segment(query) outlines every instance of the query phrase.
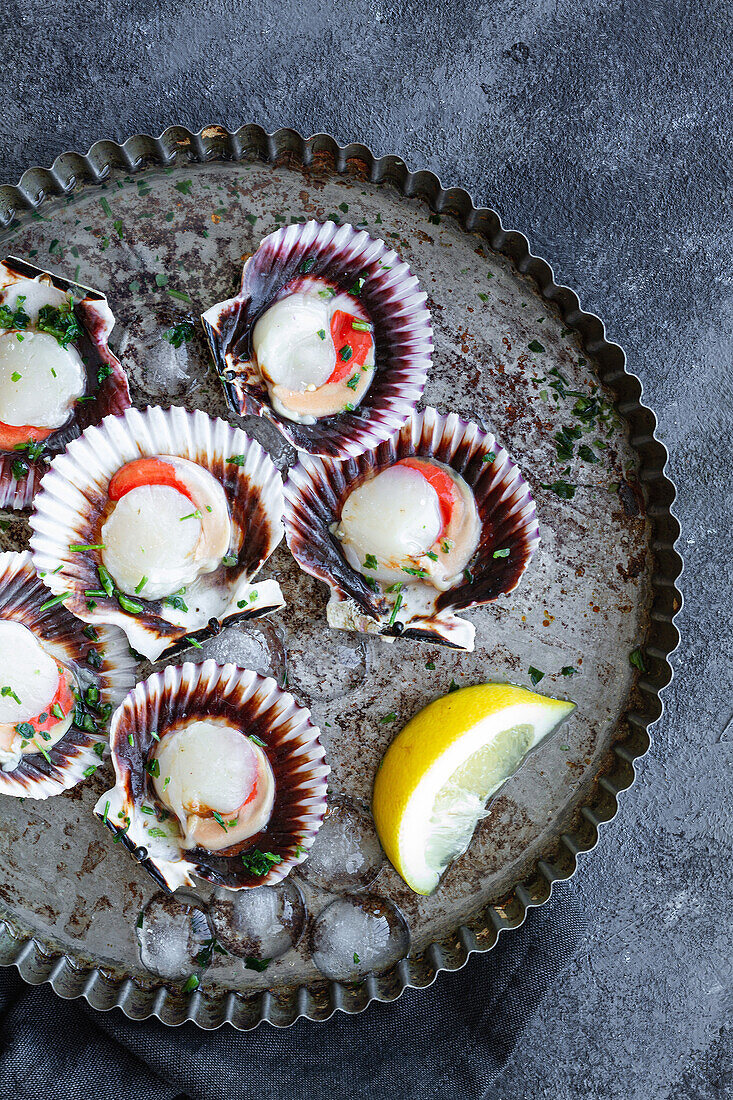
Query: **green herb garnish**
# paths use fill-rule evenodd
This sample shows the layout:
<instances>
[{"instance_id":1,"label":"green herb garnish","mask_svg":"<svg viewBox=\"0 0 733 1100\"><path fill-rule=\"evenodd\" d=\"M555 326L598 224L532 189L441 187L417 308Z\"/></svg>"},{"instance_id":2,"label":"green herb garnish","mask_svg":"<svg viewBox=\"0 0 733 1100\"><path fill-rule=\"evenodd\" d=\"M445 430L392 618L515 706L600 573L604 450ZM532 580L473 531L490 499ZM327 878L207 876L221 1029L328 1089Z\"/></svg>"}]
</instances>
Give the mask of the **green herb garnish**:
<instances>
[{"instance_id":1,"label":"green herb garnish","mask_svg":"<svg viewBox=\"0 0 733 1100\"><path fill-rule=\"evenodd\" d=\"M572 666L563 666L560 671L561 675L568 677L572 676L578 673L578 670Z\"/></svg>"},{"instance_id":2,"label":"green herb garnish","mask_svg":"<svg viewBox=\"0 0 733 1100\"><path fill-rule=\"evenodd\" d=\"M227 460L228 463L235 465L239 467L244 467L246 460L244 453L230 456Z\"/></svg>"},{"instance_id":3,"label":"green herb garnish","mask_svg":"<svg viewBox=\"0 0 733 1100\"><path fill-rule=\"evenodd\" d=\"M66 307L59 308L48 305L41 307L38 315L37 328L55 337L59 344L65 348L74 340L82 336L83 332L74 312L73 303L69 302Z\"/></svg>"},{"instance_id":4,"label":"green herb garnish","mask_svg":"<svg viewBox=\"0 0 733 1100\"><path fill-rule=\"evenodd\" d=\"M554 482L549 484L541 483L541 488L549 490L553 492L562 499L570 500L574 497L576 490L576 486L561 479L559 479Z\"/></svg>"},{"instance_id":5,"label":"green herb garnish","mask_svg":"<svg viewBox=\"0 0 733 1100\"><path fill-rule=\"evenodd\" d=\"M533 666L529 666L528 671L529 676L531 681L533 685L537 685L544 677L545 673L538 669Z\"/></svg>"},{"instance_id":6,"label":"green herb garnish","mask_svg":"<svg viewBox=\"0 0 733 1100\"><path fill-rule=\"evenodd\" d=\"M13 690L10 686L3 686L0 690L0 696L5 697L10 697L19 705L21 705L21 700Z\"/></svg>"},{"instance_id":7,"label":"green herb garnish","mask_svg":"<svg viewBox=\"0 0 733 1100\"><path fill-rule=\"evenodd\" d=\"M493 552L493 558L507 558L510 554L510 548L503 548Z\"/></svg>"},{"instance_id":8,"label":"green herb garnish","mask_svg":"<svg viewBox=\"0 0 733 1100\"><path fill-rule=\"evenodd\" d=\"M533 339L528 345L529 350L535 353L543 353L545 350L544 346L538 341Z\"/></svg>"},{"instance_id":9,"label":"green herb garnish","mask_svg":"<svg viewBox=\"0 0 733 1100\"><path fill-rule=\"evenodd\" d=\"M349 345L344 345L339 352L339 356L342 361L347 361L351 358L353 354L353 348Z\"/></svg>"},{"instance_id":10,"label":"green herb garnish","mask_svg":"<svg viewBox=\"0 0 733 1100\"><path fill-rule=\"evenodd\" d=\"M6 306L0 305L0 327L4 329L10 329L17 330L26 328L30 320L29 316L22 308L27 296L18 296L15 310L11 310Z\"/></svg>"},{"instance_id":11,"label":"green herb garnish","mask_svg":"<svg viewBox=\"0 0 733 1100\"><path fill-rule=\"evenodd\" d=\"M378 567L378 561L375 555L371 554L367 554L364 561L364 567L371 570L376 570Z\"/></svg>"},{"instance_id":12,"label":"green herb garnish","mask_svg":"<svg viewBox=\"0 0 733 1100\"><path fill-rule=\"evenodd\" d=\"M141 603L132 599L121 593L117 593L117 600L121 608L127 612L134 615L142 613L144 610L144 605ZM143 581L147 580L143 577Z\"/></svg>"},{"instance_id":13,"label":"green herb garnish","mask_svg":"<svg viewBox=\"0 0 733 1100\"><path fill-rule=\"evenodd\" d=\"M252 851L242 854L241 858L245 868L249 873L257 877L265 877L274 865L282 862L282 857L269 852L263 852L258 849L253 849Z\"/></svg>"},{"instance_id":14,"label":"green herb garnish","mask_svg":"<svg viewBox=\"0 0 733 1100\"><path fill-rule=\"evenodd\" d=\"M395 712L391 712L384 716L380 719L380 723L384 724L389 723L395 720L397 716Z\"/></svg>"},{"instance_id":15,"label":"green herb garnish","mask_svg":"<svg viewBox=\"0 0 733 1100\"><path fill-rule=\"evenodd\" d=\"M259 972L265 971L271 960L270 958L258 959L250 956L244 958L244 964L246 968Z\"/></svg>"},{"instance_id":16,"label":"green herb garnish","mask_svg":"<svg viewBox=\"0 0 733 1100\"><path fill-rule=\"evenodd\" d=\"M42 611L55 607L62 603L69 597L70 593L62 593L52 597L41 604L39 610Z\"/></svg>"},{"instance_id":17,"label":"green herb garnish","mask_svg":"<svg viewBox=\"0 0 733 1100\"><path fill-rule=\"evenodd\" d=\"M355 374L346 383L347 387L355 391L358 385L360 374Z\"/></svg>"},{"instance_id":18,"label":"green herb garnish","mask_svg":"<svg viewBox=\"0 0 733 1100\"><path fill-rule=\"evenodd\" d=\"M168 342L176 349L180 348L183 344L188 342L192 337L194 333L194 326L190 321L184 320L173 325L162 334L162 338Z\"/></svg>"},{"instance_id":19,"label":"green herb garnish","mask_svg":"<svg viewBox=\"0 0 733 1100\"><path fill-rule=\"evenodd\" d=\"M418 568L401 566L401 569L408 574L414 576L421 578L427 577L426 571Z\"/></svg>"},{"instance_id":20,"label":"green herb garnish","mask_svg":"<svg viewBox=\"0 0 733 1100\"><path fill-rule=\"evenodd\" d=\"M637 648L629 654L629 661L632 666L642 672L646 672L646 668L641 649Z\"/></svg>"},{"instance_id":21,"label":"green herb garnish","mask_svg":"<svg viewBox=\"0 0 733 1100\"><path fill-rule=\"evenodd\" d=\"M158 758L154 757L146 761L143 766L150 776L157 779L160 775L160 767Z\"/></svg>"}]
</instances>

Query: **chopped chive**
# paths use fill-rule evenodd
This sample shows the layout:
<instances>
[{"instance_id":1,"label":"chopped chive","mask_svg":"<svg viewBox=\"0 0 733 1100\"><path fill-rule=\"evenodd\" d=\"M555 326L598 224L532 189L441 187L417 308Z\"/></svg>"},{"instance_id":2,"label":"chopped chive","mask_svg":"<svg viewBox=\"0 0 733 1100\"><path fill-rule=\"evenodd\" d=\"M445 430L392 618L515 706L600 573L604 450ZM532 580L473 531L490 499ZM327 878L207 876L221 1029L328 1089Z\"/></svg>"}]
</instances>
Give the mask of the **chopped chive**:
<instances>
[{"instance_id":1,"label":"chopped chive","mask_svg":"<svg viewBox=\"0 0 733 1100\"><path fill-rule=\"evenodd\" d=\"M115 587L113 578L103 564L99 563L97 567L97 571L102 589L109 598L113 596Z\"/></svg>"},{"instance_id":2,"label":"chopped chive","mask_svg":"<svg viewBox=\"0 0 733 1100\"><path fill-rule=\"evenodd\" d=\"M426 556L430 559L434 561L438 561L438 555L435 553L431 551L427 551Z\"/></svg>"},{"instance_id":3,"label":"chopped chive","mask_svg":"<svg viewBox=\"0 0 733 1100\"><path fill-rule=\"evenodd\" d=\"M144 605L137 601L133 600L121 593L120 592L117 596L118 603L122 609L131 614L141 614L144 610Z\"/></svg>"},{"instance_id":4,"label":"chopped chive","mask_svg":"<svg viewBox=\"0 0 733 1100\"><path fill-rule=\"evenodd\" d=\"M47 750L41 745L37 745L38 750L40 753L46 760L50 765L51 759L49 754Z\"/></svg>"},{"instance_id":5,"label":"chopped chive","mask_svg":"<svg viewBox=\"0 0 733 1100\"><path fill-rule=\"evenodd\" d=\"M212 815L213 817L224 831L227 832L228 830L228 826L219 812L213 810Z\"/></svg>"},{"instance_id":6,"label":"chopped chive","mask_svg":"<svg viewBox=\"0 0 733 1100\"><path fill-rule=\"evenodd\" d=\"M101 598L105 597L108 594L103 590L99 589L91 589L89 590L85 590L85 595L88 599Z\"/></svg>"},{"instance_id":7,"label":"chopped chive","mask_svg":"<svg viewBox=\"0 0 733 1100\"><path fill-rule=\"evenodd\" d=\"M533 666L529 666L528 671L529 676L531 681L533 685L537 685L544 677L545 673L538 669Z\"/></svg>"},{"instance_id":8,"label":"chopped chive","mask_svg":"<svg viewBox=\"0 0 733 1100\"><path fill-rule=\"evenodd\" d=\"M141 592L145 585L148 581L148 576L143 575L139 583L135 588L135 592L138 594Z\"/></svg>"},{"instance_id":9,"label":"chopped chive","mask_svg":"<svg viewBox=\"0 0 733 1100\"><path fill-rule=\"evenodd\" d=\"M357 373L352 376L346 383L347 387L355 391L358 385L360 375Z\"/></svg>"},{"instance_id":10,"label":"chopped chive","mask_svg":"<svg viewBox=\"0 0 733 1100\"><path fill-rule=\"evenodd\" d=\"M52 597L41 604L39 610L42 611L52 608L61 604L69 597L70 593L62 593Z\"/></svg>"},{"instance_id":11,"label":"chopped chive","mask_svg":"<svg viewBox=\"0 0 733 1100\"><path fill-rule=\"evenodd\" d=\"M510 548L503 548L493 552L493 558L507 558L510 554Z\"/></svg>"},{"instance_id":12,"label":"chopped chive","mask_svg":"<svg viewBox=\"0 0 733 1100\"><path fill-rule=\"evenodd\" d=\"M317 330L317 334L321 340L325 340L326 336L325 329Z\"/></svg>"},{"instance_id":13,"label":"chopped chive","mask_svg":"<svg viewBox=\"0 0 733 1100\"><path fill-rule=\"evenodd\" d=\"M403 597L401 592L399 592L391 613L388 623L389 626L391 626L395 623L396 616L402 604Z\"/></svg>"},{"instance_id":14,"label":"chopped chive","mask_svg":"<svg viewBox=\"0 0 733 1100\"><path fill-rule=\"evenodd\" d=\"M568 677L570 677L578 673L578 670L572 666L563 666L560 671L561 675Z\"/></svg>"},{"instance_id":15,"label":"chopped chive","mask_svg":"<svg viewBox=\"0 0 733 1100\"><path fill-rule=\"evenodd\" d=\"M408 574L419 578L423 578L427 577L426 571L418 568L408 567L402 566L401 569Z\"/></svg>"},{"instance_id":16,"label":"chopped chive","mask_svg":"<svg viewBox=\"0 0 733 1100\"><path fill-rule=\"evenodd\" d=\"M448 690L448 693L451 693L460 689L460 685L453 679L451 679Z\"/></svg>"},{"instance_id":17,"label":"chopped chive","mask_svg":"<svg viewBox=\"0 0 733 1100\"><path fill-rule=\"evenodd\" d=\"M482 459L482 463L489 464L493 463L496 458L496 453L493 451L489 451Z\"/></svg>"},{"instance_id":18,"label":"chopped chive","mask_svg":"<svg viewBox=\"0 0 733 1100\"><path fill-rule=\"evenodd\" d=\"M238 565L238 555L228 554L222 558L222 564L227 567L232 567Z\"/></svg>"},{"instance_id":19,"label":"chopped chive","mask_svg":"<svg viewBox=\"0 0 733 1100\"><path fill-rule=\"evenodd\" d=\"M184 516L179 518L179 522L193 518L201 518L201 513L197 508L195 511Z\"/></svg>"},{"instance_id":20,"label":"chopped chive","mask_svg":"<svg viewBox=\"0 0 733 1100\"><path fill-rule=\"evenodd\" d=\"M545 350L544 346L536 340L532 340L528 345L529 350L535 353L543 353Z\"/></svg>"},{"instance_id":21,"label":"chopped chive","mask_svg":"<svg viewBox=\"0 0 733 1100\"><path fill-rule=\"evenodd\" d=\"M300 269L303 274L308 274L314 267L316 263L316 257L308 257L300 264Z\"/></svg>"},{"instance_id":22,"label":"chopped chive","mask_svg":"<svg viewBox=\"0 0 733 1100\"><path fill-rule=\"evenodd\" d=\"M156 778L160 776L160 767L158 758L154 757L151 759L144 762L144 768L151 777Z\"/></svg>"},{"instance_id":23,"label":"chopped chive","mask_svg":"<svg viewBox=\"0 0 733 1100\"><path fill-rule=\"evenodd\" d=\"M353 350L351 346L347 344L342 347L339 352L339 356L342 361L347 361L351 358L353 354Z\"/></svg>"},{"instance_id":24,"label":"chopped chive","mask_svg":"<svg viewBox=\"0 0 733 1100\"><path fill-rule=\"evenodd\" d=\"M106 548L105 544L92 544L74 543L69 545L69 551L74 553L87 551L90 550L101 550Z\"/></svg>"},{"instance_id":25,"label":"chopped chive","mask_svg":"<svg viewBox=\"0 0 733 1100\"><path fill-rule=\"evenodd\" d=\"M353 320L351 327L354 330L364 332L371 332L371 327L368 323L357 320Z\"/></svg>"},{"instance_id":26,"label":"chopped chive","mask_svg":"<svg viewBox=\"0 0 733 1100\"><path fill-rule=\"evenodd\" d=\"M436 666L434 661L427 661L425 665L426 669L431 671L435 670Z\"/></svg>"},{"instance_id":27,"label":"chopped chive","mask_svg":"<svg viewBox=\"0 0 733 1100\"><path fill-rule=\"evenodd\" d=\"M378 567L378 561L375 555L367 554L364 561L364 567L375 571Z\"/></svg>"},{"instance_id":28,"label":"chopped chive","mask_svg":"<svg viewBox=\"0 0 733 1100\"><path fill-rule=\"evenodd\" d=\"M185 640L189 642L191 645L201 649L203 648L202 644L194 638L190 636L186 636Z\"/></svg>"},{"instance_id":29,"label":"chopped chive","mask_svg":"<svg viewBox=\"0 0 733 1100\"><path fill-rule=\"evenodd\" d=\"M264 741L256 735L250 733L248 736L252 742L260 747L265 748L267 747L266 742Z\"/></svg>"},{"instance_id":30,"label":"chopped chive","mask_svg":"<svg viewBox=\"0 0 733 1100\"><path fill-rule=\"evenodd\" d=\"M233 464L239 467L244 467L246 459L244 454L231 455L227 460L228 463Z\"/></svg>"},{"instance_id":31,"label":"chopped chive","mask_svg":"<svg viewBox=\"0 0 733 1100\"><path fill-rule=\"evenodd\" d=\"M110 810L110 802L108 799L105 804L104 812L102 820L105 825L107 823L109 808Z\"/></svg>"},{"instance_id":32,"label":"chopped chive","mask_svg":"<svg viewBox=\"0 0 733 1100\"><path fill-rule=\"evenodd\" d=\"M4 697L9 697L13 698L15 702L19 705L21 705L21 701L17 694L13 691L11 687L7 686L3 686L0 690L0 695Z\"/></svg>"},{"instance_id":33,"label":"chopped chive","mask_svg":"<svg viewBox=\"0 0 733 1100\"><path fill-rule=\"evenodd\" d=\"M366 276L358 276L353 285L348 292L349 293L358 296L362 291L366 281Z\"/></svg>"},{"instance_id":34,"label":"chopped chive","mask_svg":"<svg viewBox=\"0 0 733 1100\"><path fill-rule=\"evenodd\" d=\"M397 716L395 712L391 712L381 718L380 721L382 724L389 723L395 720Z\"/></svg>"},{"instance_id":35,"label":"chopped chive","mask_svg":"<svg viewBox=\"0 0 733 1100\"><path fill-rule=\"evenodd\" d=\"M189 295L185 293L171 288L166 288L169 295L188 304L192 304L192 300Z\"/></svg>"},{"instance_id":36,"label":"chopped chive","mask_svg":"<svg viewBox=\"0 0 733 1100\"><path fill-rule=\"evenodd\" d=\"M14 383L18 381L22 378L22 374L16 371L14 371L11 375L11 379Z\"/></svg>"},{"instance_id":37,"label":"chopped chive","mask_svg":"<svg viewBox=\"0 0 733 1100\"><path fill-rule=\"evenodd\" d=\"M96 772L98 766L92 765L88 766L83 772L84 777L89 777Z\"/></svg>"}]
</instances>

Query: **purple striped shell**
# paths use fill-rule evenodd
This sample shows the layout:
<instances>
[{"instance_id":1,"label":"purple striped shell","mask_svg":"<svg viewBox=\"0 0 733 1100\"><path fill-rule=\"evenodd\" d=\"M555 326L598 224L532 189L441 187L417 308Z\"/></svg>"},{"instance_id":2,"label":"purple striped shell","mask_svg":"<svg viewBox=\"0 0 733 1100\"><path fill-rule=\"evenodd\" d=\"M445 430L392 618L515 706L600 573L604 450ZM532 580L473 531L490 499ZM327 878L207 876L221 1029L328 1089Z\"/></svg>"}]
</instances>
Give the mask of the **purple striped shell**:
<instances>
[{"instance_id":1,"label":"purple striped shell","mask_svg":"<svg viewBox=\"0 0 733 1100\"><path fill-rule=\"evenodd\" d=\"M43 475L48 467L48 458L60 452L89 425L98 423L105 415L121 413L130 406L130 396L127 376L121 364L109 348L108 339L115 322L105 296L96 290L84 287L13 257L9 257L0 266L0 306L4 291L18 281L30 279L44 280L59 290L73 293L75 314L83 330L83 336L74 342L85 362L87 374L85 400L77 402L70 420L50 434L44 442L42 455L34 459L18 450L0 452L0 506L18 510L29 507ZM17 477L19 457L23 460L28 473Z\"/></svg>"},{"instance_id":2,"label":"purple striped shell","mask_svg":"<svg viewBox=\"0 0 733 1100\"><path fill-rule=\"evenodd\" d=\"M45 650L73 673L78 687L86 696L91 687L93 703L82 697L77 705L74 723L62 738L47 750L48 760L41 753L25 754L12 771L0 771L0 794L41 799L62 793L93 773L100 764L109 724L109 714L135 683L135 664L123 633L112 626L98 626L92 631L60 604L43 609L50 594L33 569L30 552L5 552L0 555L0 619L19 622L40 639Z\"/></svg>"},{"instance_id":3,"label":"purple striped shell","mask_svg":"<svg viewBox=\"0 0 733 1100\"><path fill-rule=\"evenodd\" d=\"M332 589L326 615L331 626L390 636L421 638L469 651L473 649L475 627L455 613L490 602L515 589L540 539L534 501L517 465L492 434L452 413L444 416L430 407L414 413L404 427L390 440L343 463L305 456L291 470L285 485L285 522L287 542L301 569L326 583ZM433 458L459 472L474 493L481 525L479 546L469 568L467 580L442 593L418 580L426 604L418 614L394 613L395 597L370 587L362 575L348 565L330 528L339 517L344 501L356 485L403 458L413 455ZM495 559L493 552L500 548L510 553Z\"/></svg>"},{"instance_id":4,"label":"purple striped shell","mask_svg":"<svg viewBox=\"0 0 733 1100\"><path fill-rule=\"evenodd\" d=\"M298 450L339 459L355 456L389 438L404 423L422 395L432 355L432 328L425 295L409 267L390 246L351 226L311 221L282 228L264 238L257 251L245 263L239 293L233 298L213 306L204 313L202 319L229 404L238 415L253 414L268 417ZM358 297L373 323L376 347L376 375L359 408L304 425L283 417L272 408L266 387L252 358L252 331L257 320L274 301L283 296L290 282L302 276L325 279L347 292L360 276L366 279Z\"/></svg>"},{"instance_id":5,"label":"purple striped shell","mask_svg":"<svg viewBox=\"0 0 733 1100\"><path fill-rule=\"evenodd\" d=\"M233 890L277 884L306 857L326 812L327 776L330 770L315 726L308 711L271 679L230 664L221 666L210 660L168 667L138 684L113 715L110 742L117 784L99 799L94 812L166 891L193 884L192 875ZM168 827L169 817L142 813L143 799L150 808L160 806L145 764L156 742L184 720L222 718L248 735L255 735L266 753L275 777L275 803L266 829L224 854L197 848L185 851L173 837L161 838L156 834ZM241 857L255 848L281 857L266 874L258 877L246 868Z\"/></svg>"},{"instance_id":6,"label":"purple striped shell","mask_svg":"<svg viewBox=\"0 0 733 1100\"><path fill-rule=\"evenodd\" d=\"M282 477L263 448L241 430L199 411L191 412L175 406L165 410L152 406L143 412L133 408L120 417L107 417L100 426L89 428L52 462L34 502L31 543L35 565L53 593L67 593L66 607L88 623L115 623L125 631L132 647L154 662L165 650L189 648L201 639L219 633L222 624L260 617L285 606L279 586L273 579L251 583L283 537ZM96 546L108 511L108 485L113 474L124 464L140 457L159 455L177 456L193 461L209 471L223 485L233 524L243 535L238 559L196 579L197 602L181 610L162 600L145 601L142 613L132 614L122 608L114 596L99 595L90 603L84 592L99 589L100 550L70 551L70 545Z\"/></svg>"}]
</instances>

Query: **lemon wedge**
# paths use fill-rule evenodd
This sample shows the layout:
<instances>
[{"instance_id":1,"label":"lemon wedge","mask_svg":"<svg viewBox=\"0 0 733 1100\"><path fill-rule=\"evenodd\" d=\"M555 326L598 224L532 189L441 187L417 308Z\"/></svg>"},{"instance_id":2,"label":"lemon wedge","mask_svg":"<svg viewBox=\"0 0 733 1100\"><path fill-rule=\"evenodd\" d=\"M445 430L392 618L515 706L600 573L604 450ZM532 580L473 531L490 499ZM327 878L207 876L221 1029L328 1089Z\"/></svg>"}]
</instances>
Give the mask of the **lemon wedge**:
<instances>
[{"instance_id":1,"label":"lemon wedge","mask_svg":"<svg viewBox=\"0 0 733 1100\"><path fill-rule=\"evenodd\" d=\"M548 698L512 684L491 683L460 689L432 702L409 721L388 748L376 777L373 796L373 814L383 849L398 872L416 894L431 894L449 863L467 849L478 821L484 816L488 801L520 765L528 753L573 711L574 703Z\"/></svg>"}]
</instances>

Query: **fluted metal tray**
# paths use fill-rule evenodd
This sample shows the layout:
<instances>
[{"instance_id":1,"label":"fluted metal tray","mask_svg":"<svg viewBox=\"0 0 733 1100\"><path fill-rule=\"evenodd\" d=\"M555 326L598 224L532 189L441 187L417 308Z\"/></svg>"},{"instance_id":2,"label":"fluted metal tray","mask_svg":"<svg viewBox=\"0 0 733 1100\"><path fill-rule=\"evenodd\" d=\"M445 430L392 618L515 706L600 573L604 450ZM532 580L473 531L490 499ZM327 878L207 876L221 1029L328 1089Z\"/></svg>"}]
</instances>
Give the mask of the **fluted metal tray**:
<instances>
[{"instance_id":1,"label":"fluted metal tray","mask_svg":"<svg viewBox=\"0 0 733 1100\"><path fill-rule=\"evenodd\" d=\"M537 689L574 698L579 710L561 735L532 757L499 797L468 851L451 869L433 898L416 898L387 865L368 890L398 906L411 932L410 953L395 964L354 981L328 981L314 967L308 951L310 923L298 947L261 973L224 961L208 969L198 990L152 976L140 963L135 934L137 912L156 888L94 819L90 809L110 778L104 768L85 785L44 803L3 799L0 809L0 964L16 965L27 982L49 982L62 997L84 996L98 1010L118 1006L132 1018L251 1028L264 1019L284 1027L302 1015L322 1021L338 1008L352 1013L432 982L441 969L457 969L549 898L553 882L573 875L578 854L594 848L600 826L614 817L662 708L660 693L672 676L667 658L679 641L673 619L681 605L673 485L665 474L666 450L654 436L655 420L619 346L606 340L603 322L582 310L574 291L556 284L549 264L532 254L523 234L504 230L495 211L475 208L465 190L445 189L431 172L411 172L398 156L374 157L364 145L339 146L331 137L246 126L234 134L213 125L196 135L181 127L60 156L51 169L30 168L17 186L0 187L0 249L105 291L118 321L111 342L130 374L134 403L177 403L229 415L200 328L176 359L162 331L234 292L244 258L266 233L293 219L330 217L362 225L398 248L427 289L435 328L435 363L425 394L426 403L483 421L517 458L536 496L542 544L519 590L470 616L477 625L477 652L465 655L423 643L336 635L325 627L325 590L299 572L283 545L265 572L279 579L289 606L258 639L265 657L323 727L334 792L368 804L374 769L395 728L448 686L499 678L530 684L530 666L546 673ZM599 383L622 421L600 463L573 468L576 496L564 501L548 487L560 476L553 436L563 422L552 368L568 379L567 389ZM267 424L249 417L243 426L261 440L284 470L294 455ZM15 513L3 513L2 548L20 548L27 543L27 522ZM333 894L301 880L311 915Z\"/></svg>"}]
</instances>

